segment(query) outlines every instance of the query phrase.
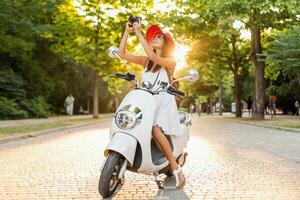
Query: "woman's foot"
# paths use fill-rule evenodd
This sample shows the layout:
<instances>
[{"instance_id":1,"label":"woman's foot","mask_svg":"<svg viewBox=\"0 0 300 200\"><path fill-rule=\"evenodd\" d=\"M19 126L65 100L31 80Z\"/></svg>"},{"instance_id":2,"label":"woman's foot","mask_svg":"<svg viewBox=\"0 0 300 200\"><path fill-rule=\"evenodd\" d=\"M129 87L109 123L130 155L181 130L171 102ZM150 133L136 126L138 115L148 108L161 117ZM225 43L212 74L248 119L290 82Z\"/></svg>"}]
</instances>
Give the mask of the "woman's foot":
<instances>
[{"instance_id":1,"label":"woman's foot","mask_svg":"<svg viewBox=\"0 0 300 200\"><path fill-rule=\"evenodd\" d=\"M183 188L185 185L185 177L183 173L181 168L178 166L177 165L177 169L173 171L173 173L175 177L176 183L176 187L179 188Z\"/></svg>"}]
</instances>

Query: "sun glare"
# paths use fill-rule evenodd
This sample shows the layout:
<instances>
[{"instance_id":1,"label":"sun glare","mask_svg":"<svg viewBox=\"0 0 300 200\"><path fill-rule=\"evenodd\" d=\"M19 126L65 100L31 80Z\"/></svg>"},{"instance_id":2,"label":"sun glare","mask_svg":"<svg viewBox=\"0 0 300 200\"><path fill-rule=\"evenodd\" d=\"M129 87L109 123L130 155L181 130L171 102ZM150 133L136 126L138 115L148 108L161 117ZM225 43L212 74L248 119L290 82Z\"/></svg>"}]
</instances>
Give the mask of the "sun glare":
<instances>
[{"instance_id":1,"label":"sun glare","mask_svg":"<svg viewBox=\"0 0 300 200\"><path fill-rule=\"evenodd\" d=\"M175 2L173 1L168 1L158 0L154 0L154 7L152 8L152 12L156 12L159 11L164 13L168 13L172 11L173 10L178 10L179 8L177 7Z\"/></svg>"},{"instance_id":2,"label":"sun glare","mask_svg":"<svg viewBox=\"0 0 300 200\"><path fill-rule=\"evenodd\" d=\"M177 64L176 65L176 71L177 71L185 67L186 67L187 63L186 62L186 56L189 51L190 51L190 47L189 46L177 43L176 42L175 49L173 55L175 59ZM137 54L138 55L146 55L146 54L141 44L140 44L136 46L135 51Z\"/></svg>"},{"instance_id":3,"label":"sun glare","mask_svg":"<svg viewBox=\"0 0 300 200\"><path fill-rule=\"evenodd\" d=\"M250 30L249 30L245 28L245 24L242 22L238 20L235 20L232 25L234 29L239 30L241 35L241 38L245 40L250 40L251 38L251 34Z\"/></svg>"},{"instance_id":4,"label":"sun glare","mask_svg":"<svg viewBox=\"0 0 300 200\"><path fill-rule=\"evenodd\" d=\"M187 65L186 60L186 56L189 51L190 51L190 47L186 45L180 44L176 44L176 45L175 49L174 54L173 54L177 64L176 67L176 71L180 70L181 69Z\"/></svg>"}]
</instances>

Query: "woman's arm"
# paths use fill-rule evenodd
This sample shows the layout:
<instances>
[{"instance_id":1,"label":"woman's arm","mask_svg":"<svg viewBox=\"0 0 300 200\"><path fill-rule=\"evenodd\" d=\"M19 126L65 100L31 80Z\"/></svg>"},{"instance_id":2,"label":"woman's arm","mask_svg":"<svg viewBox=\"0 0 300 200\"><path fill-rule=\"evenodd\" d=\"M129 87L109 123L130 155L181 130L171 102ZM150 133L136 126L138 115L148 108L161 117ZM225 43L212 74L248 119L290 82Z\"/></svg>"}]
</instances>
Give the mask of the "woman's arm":
<instances>
[{"instance_id":1,"label":"woman's arm","mask_svg":"<svg viewBox=\"0 0 300 200\"><path fill-rule=\"evenodd\" d=\"M133 30L133 29L131 26L130 28L127 22L126 28L121 41L119 48L119 55L121 58L133 63L142 65L143 67L147 57L145 56L137 56L126 53L126 48L127 40L129 35Z\"/></svg>"},{"instance_id":2,"label":"woman's arm","mask_svg":"<svg viewBox=\"0 0 300 200\"><path fill-rule=\"evenodd\" d=\"M158 64L164 67L168 70L170 74L173 74L175 69L176 63L175 59L173 58L167 58L161 57L154 53L154 52L148 44L141 32L140 26L141 27L140 23L135 22L133 25L135 32L141 43L144 49L150 60L154 61L153 62Z\"/></svg>"}]
</instances>

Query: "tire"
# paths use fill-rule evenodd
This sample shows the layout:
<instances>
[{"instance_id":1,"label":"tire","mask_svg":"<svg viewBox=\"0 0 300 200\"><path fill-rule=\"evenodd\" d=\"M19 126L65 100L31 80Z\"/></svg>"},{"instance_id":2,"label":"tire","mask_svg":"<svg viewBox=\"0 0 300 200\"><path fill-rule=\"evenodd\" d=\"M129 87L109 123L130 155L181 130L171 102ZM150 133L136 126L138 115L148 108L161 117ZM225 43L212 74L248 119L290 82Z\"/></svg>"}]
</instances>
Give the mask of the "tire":
<instances>
[{"instance_id":1,"label":"tire","mask_svg":"<svg viewBox=\"0 0 300 200\"><path fill-rule=\"evenodd\" d=\"M124 161L124 157L121 154L111 151L102 169L99 181L98 188L99 192L103 198L106 198L112 196L122 181L122 180L117 177L122 165Z\"/></svg>"}]
</instances>

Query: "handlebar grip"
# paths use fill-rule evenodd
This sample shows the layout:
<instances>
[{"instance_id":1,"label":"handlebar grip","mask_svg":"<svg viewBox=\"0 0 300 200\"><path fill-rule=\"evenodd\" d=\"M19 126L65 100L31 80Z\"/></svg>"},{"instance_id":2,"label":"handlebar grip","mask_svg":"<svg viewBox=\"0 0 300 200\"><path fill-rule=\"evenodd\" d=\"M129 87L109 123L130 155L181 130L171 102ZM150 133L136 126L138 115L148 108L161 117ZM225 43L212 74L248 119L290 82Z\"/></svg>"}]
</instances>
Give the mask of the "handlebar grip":
<instances>
[{"instance_id":1,"label":"handlebar grip","mask_svg":"<svg viewBox=\"0 0 300 200\"><path fill-rule=\"evenodd\" d=\"M119 73L115 73L115 76L120 78L124 78L125 76L123 74Z\"/></svg>"},{"instance_id":2,"label":"handlebar grip","mask_svg":"<svg viewBox=\"0 0 300 200\"><path fill-rule=\"evenodd\" d=\"M186 97L185 96L187 95L185 93L179 90L177 90L173 87L171 86L169 87L168 88L168 93L178 96Z\"/></svg>"},{"instance_id":3,"label":"handlebar grip","mask_svg":"<svg viewBox=\"0 0 300 200\"><path fill-rule=\"evenodd\" d=\"M135 80L135 75L128 73L127 74L115 73L116 74L110 77L114 77L124 79L128 81L132 81Z\"/></svg>"},{"instance_id":4,"label":"handlebar grip","mask_svg":"<svg viewBox=\"0 0 300 200\"><path fill-rule=\"evenodd\" d=\"M186 93L179 90L175 90L174 88L173 94L174 93L180 96L186 96Z\"/></svg>"}]
</instances>

